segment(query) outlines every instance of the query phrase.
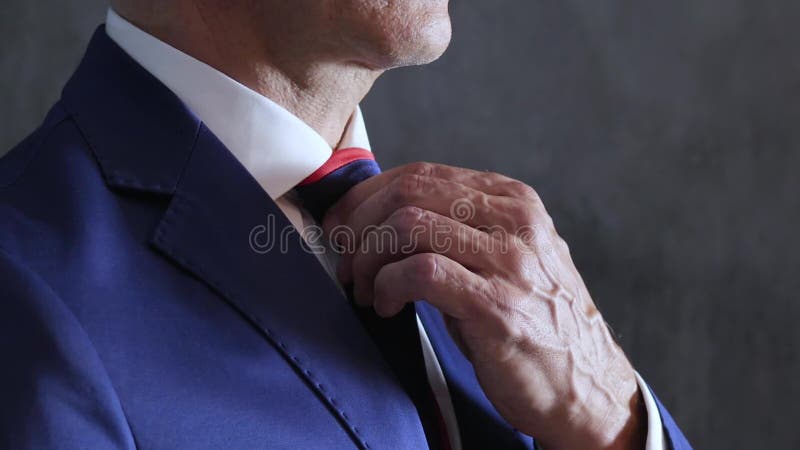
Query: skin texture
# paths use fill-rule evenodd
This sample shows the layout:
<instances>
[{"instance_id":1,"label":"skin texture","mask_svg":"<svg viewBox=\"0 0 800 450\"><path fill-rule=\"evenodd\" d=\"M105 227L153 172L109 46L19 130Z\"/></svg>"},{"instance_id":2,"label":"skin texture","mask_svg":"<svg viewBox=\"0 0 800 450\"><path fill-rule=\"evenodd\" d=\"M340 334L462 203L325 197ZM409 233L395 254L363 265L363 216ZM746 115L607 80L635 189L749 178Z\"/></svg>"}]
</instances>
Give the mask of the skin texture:
<instances>
[{"instance_id":1,"label":"skin texture","mask_svg":"<svg viewBox=\"0 0 800 450\"><path fill-rule=\"evenodd\" d=\"M548 449L644 449L646 418L633 369L607 329L536 191L524 184L500 175L420 162L385 172L354 187L328 213L322 226L329 232L347 226L359 237L339 264L339 277L344 284L353 284L356 301L384 316L394 315L408 302L423 298L440 310L454 339L474 366L483 390L498 410L514 427L537 438ZM446 0L118 0L112 3L117 12L149 33L221 71L250 88L274 100L310 125L335 147L352 112L381 73L395 67L431 62L446 49L451 33ZM401 246L377 246L386 235L362 233L367 227L392 226Z\"/></svg>"}]
</instances>

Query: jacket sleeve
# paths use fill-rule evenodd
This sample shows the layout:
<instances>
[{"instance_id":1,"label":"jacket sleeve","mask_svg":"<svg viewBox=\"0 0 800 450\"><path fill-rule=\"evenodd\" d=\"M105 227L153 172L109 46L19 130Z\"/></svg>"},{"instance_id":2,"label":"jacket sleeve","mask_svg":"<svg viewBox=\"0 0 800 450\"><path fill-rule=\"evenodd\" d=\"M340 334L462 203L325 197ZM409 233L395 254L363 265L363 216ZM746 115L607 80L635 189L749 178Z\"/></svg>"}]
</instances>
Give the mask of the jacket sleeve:
<instances>
[{"instance_id":1,"label":"jacket sleeve","mask_svg":"<svg viewBox=\"0 0 800 450\"><path fill-rule=\"evenodd\" d=\"M118 398L98 354L75 316L44 281L8 253L0 249L0 362L0 448L28 449L50 448L54 449L67 448L116 449L135 448L134 439Z\"/></svg>"},{"instance_id":2,"label":"jacket sleeve","mask_svg":"<svg viewBox=\"0 0 800 450\"><path fill-rule=\"evenodd\" d=\"M692 450L692 447L689 442L683 434L678 426L669 414L667 410L658 398L653 393L653 398L654 398L658 407L658 411L661 416L661 423L664 428L664 434L667 446L671 450Z\"/></svg>"},{"instance_id":3,"label":"jacket sleeve","mask_svg":"<svg viewBox=\"0 0 800 450\"><path fill-rule=\"evenodd\" d=\"M656 406L661 424L664 438L664 447L670 450L692 450L691 446L669 413L664 406L649 387L642 380L640 385L644 385L641 389L647 389L651 399L653 400Z\"/></svg>"}]
</instances>

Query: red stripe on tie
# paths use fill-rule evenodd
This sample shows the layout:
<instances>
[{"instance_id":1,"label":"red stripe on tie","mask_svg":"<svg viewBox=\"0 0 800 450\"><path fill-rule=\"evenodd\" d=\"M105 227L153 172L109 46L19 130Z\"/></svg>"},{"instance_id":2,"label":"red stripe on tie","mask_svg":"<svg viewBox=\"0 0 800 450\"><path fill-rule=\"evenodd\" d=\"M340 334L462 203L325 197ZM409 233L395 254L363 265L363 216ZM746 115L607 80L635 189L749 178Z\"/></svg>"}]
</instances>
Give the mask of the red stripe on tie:
<instances>
[{"instance_id":1,"label":"red stripe on tie","mask_svg":"<svg viewBox=\"0 0 800 450\"><path fill-rule=\"evenodd\" d=\"M371 151L361 148L353 147L334 151L331 156L322 166L298 184L300 186L310 184L318 181L335 171L346 165L358 160L375 160L374 156Z\"/></svg>"}]
</instances>

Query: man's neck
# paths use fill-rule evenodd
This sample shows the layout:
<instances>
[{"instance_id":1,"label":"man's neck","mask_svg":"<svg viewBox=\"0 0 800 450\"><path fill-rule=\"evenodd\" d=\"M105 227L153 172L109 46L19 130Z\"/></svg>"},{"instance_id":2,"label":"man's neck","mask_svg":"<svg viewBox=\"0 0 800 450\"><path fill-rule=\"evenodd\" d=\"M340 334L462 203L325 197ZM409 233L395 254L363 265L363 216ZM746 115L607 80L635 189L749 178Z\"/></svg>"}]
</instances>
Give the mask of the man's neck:
<instances>
[{"instance_id":1,"label":"man's neck","mask_svg":"<svg viewBox=\"0 0 800 450\"><path fill-rule=\"evenodd\" d=\"M280 105L298 117L319 133L332 148L336 147L355 108L367 93L381 72L354 63L326 59L321 55L283 49L280 42L267 43L265 39L249 38L247 28L231 32L225 22L206 14L200 7L192 6L166 11L160 9L149 14L138 11L116 11L122 16L153 36L207 64Z\"/></svg>"}]
</instances>

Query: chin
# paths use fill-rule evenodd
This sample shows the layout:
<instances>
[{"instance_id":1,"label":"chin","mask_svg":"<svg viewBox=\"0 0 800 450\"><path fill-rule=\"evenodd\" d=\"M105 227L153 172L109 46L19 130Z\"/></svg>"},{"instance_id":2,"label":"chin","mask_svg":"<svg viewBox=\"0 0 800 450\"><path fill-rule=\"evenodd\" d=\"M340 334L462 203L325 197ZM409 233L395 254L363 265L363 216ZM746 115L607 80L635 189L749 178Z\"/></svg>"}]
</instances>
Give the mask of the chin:
<instances>
[{"instance_id":1,"label":"chin","mask_svg":"<svg viewBox=\"0 0 800 450\"><path fill-rule=\"evenodd\" d=\"M395 54L393 67L427 64L436 60L443 55L450 43L452 30L449 17L444 17L413 33L412 38L400 43L402 44Z\"/></svg>"},{"instance_id":2,"label":"chin","mask_svg":"<svg viewBox=\"0 0 800 450\"><path fill-rule=\"evenodd\" d=\"M421 2L413 0L397 3L406 6L373 15L366 21L358 39L362 63L374 69L383 70L404 66L427 64L439 58L448 47L451 37L451 24L446 1L436 0L425 0L427 8L410 7Z\"/></svg>"},{"instance_id":3,"label":"chin","mask_svg":"<svg viewBox=\"0 0 800 450\"><path fill-rule=\"evenodd\" d=\"M391 67L411 66L431 63L443 55L449 44L452 31L449 17L441 17L407 33L401 34L403 38L396 43L395 51L389 53L386 63Z\"/></svg>"}]
</instances>

